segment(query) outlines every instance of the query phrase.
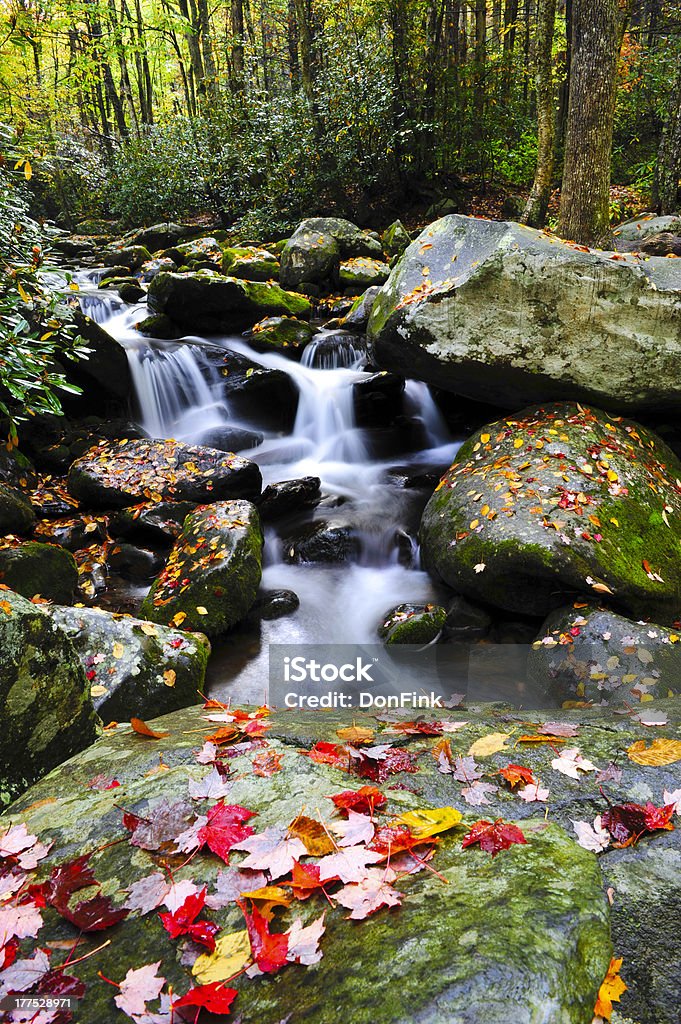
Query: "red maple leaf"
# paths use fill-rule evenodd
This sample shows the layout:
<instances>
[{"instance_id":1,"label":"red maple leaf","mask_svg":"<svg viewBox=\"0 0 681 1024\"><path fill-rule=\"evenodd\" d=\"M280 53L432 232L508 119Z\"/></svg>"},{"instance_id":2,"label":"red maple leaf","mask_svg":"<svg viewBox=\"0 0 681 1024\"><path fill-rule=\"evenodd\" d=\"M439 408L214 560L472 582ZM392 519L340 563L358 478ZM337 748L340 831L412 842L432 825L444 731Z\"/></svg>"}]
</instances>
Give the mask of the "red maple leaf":
<instances>
[{"instance_id":1,"label":"red maple leaf","mask_svg":"<svg viewBox=\"0 0 681 1024\"><path fill-rule=\"evenodd\" d=\"M207 891L205 887L198 892L190 894L179 908L172 913L160 913L159 916L166 930L173 939L185 934L198 943L205 946L212 953L215 949L215 935L221 930L218 925L210 921L195 921L205 904Z\"/></svg>"},{"instance_id":2,"label":"red maple leaf","mask_svg":"<svg viewBox=\"0 0 681 1024\"><path fill-rule=\"evenodd\" d=\"M366 813L373 815L374 810L387 803L387 798L380 790L372 786L363 786L358 791L347 790L329 797L338 809L345 812L352 810L358 813Z\"/></svg>"},{"instance_id":3,"label":"red maple leaf","mask_svg":"<svg viewBox=\"0 0 681 1024\"><path fill-rule=\"evenodd\" d=\"M325 883L320 880L320 867L316 864L303 864L298 861L294 861L291 876L291 885L293 894L295 898L302 901L310 897L316 890L324 888Z\"/></svg>"},{"instance_id":4,"label":"red maple leaf","mask_svg":"<svg viewBox=\"0 0 681 1024\"><path fill-rule=\"evenodd\" d=\"M531 769L515 764L509 764L498 772L509 784L512 789L519 785L536 785L536 780Z\"/></svg>"},{"instance_id":5,"label":"red maple leaf","mask_svg":"<svg viewBox=\"0 0 681 1024\"><path fill-rule=\"evenodd\" d=\"M369 752L361 751L360 756L353 763L353 767L356 773L362 777L368 778L375 782L385 782L390 775L404 771L412 773L418 771L418 766L410 754L402 748L392 748L380 760L371 758Z\"/></svg>"},{"instance_id":6,"label":"red maple leaf","mask_svg":"<svg viewBox=\"0 0 681 1024\"><path fill-rule=\"evenodd\" d=\"M253 958L259 969L264 973L274 973L286 964L289 945L289 938L287 933L270 933L267 918L254 905L252 913L248 912L244 903L240 901L238 904L245 917Z\"/></svg>"},{"instance_id":7,"label":"red maple leaf","mask_svg":"<svg viewBox=\"0 0 681 1024\"><path fill-rule=\"evenodd\" d=\"M396 723L392 726L393 729L407 735L414 735L418 734L434 736L442 734L443 730L442 723L438 722L408 721Z\"/></svg>"},{"instance_id":8,"label":"red maple leaf","mask_svg":"<svg viewBox=\"0 0 681 1024\"><path fill-rule=\"evenodd\" d=\"M475 823L463 838L462 847L467 847L477 843L483 851L488 852L493 856L515 844L526 844L527 841L522 831L517 827L505 822L500 818L492 822L481 820Z\"/></svg>"},{"instance_id":9,"label":"red maple leaf","mask_svg":"<svg viewBox=\"0 0 681 1024\"><path fill-rule=\"evenodd\" d=\"M253 834L255 828L244 824L256 813L238 805L225 805L223 801L219 801L208 811L207 822L196 834L200 845L205 845L225 862L229 864L229 852L231 848Z\"/></svg>"},{"instance_id":10,"label":"red maple leaf","mask_svg":"<svg viewBox=\"0 0 681 1024\"><path fill-rule=\"evenodd\" d=\"M369 848L386 856L393 855L401 851L409 850L420 844L427 842L432 843L437 841L431 837L421 838L414 836L406 825L385 825L376 830Z\"/></svg>"},{"instance_id":11,"label":"red maple leaf","mask_svg":"<svg viewBox=\"0 0 681 1024\"><path fill-rule=\"evenodd\" d=\"M188 1006L196 1006L204 1009L208 1012L216 1015L229 1013L232 1004L238 993L236 989L227 987L222 982L218 982L195 987L179 999L172 1002L172 1009Z\"/></svg>"},{"instance_id":12,"label":"red maple leaf","mask_svg":"<svg viewBox=\"0 0 681 1024\"><path fill-rule=\"evenodd\" d=\"M616 846L625 847L636 843L640 836L646 833L661 830L673 830L674 826L671 821L674 810L674 805L659 808L649 802L644 805L633 803L626 803L611 807L601 815L602 826L609 832Z\"/></svg>"},{"instance_id":13,"label":"red maple leaf","mask_svg":"<svg viewBox=\"0 0 681 1024\"><path fill-rule=\"evenodd\" d=\"M323 741L319 741L308 751L301 751L301 753L317 763L328 764L343 770L348 770L349 757L346 748L341 745Z\"/></svg>"},{"instance_id":14,"label":"red maple leaf","mask_svg":"<svg viewBox=\"0 0 681 1024\"><path fill-rule=\"evenodd\" d=\"M128 909L115 909L109 897L98 895L88 900L79 902L73 908L69 905L73 895L83 889L98 885L92 869L89 865L90 854L86 854L53 869L48 880L40 885L30 886L30 893L38 905L48 904L55 908L59 914L82 931L87 932L102 930L118 923L128 915Z\"/></svg>"}]
</instances>

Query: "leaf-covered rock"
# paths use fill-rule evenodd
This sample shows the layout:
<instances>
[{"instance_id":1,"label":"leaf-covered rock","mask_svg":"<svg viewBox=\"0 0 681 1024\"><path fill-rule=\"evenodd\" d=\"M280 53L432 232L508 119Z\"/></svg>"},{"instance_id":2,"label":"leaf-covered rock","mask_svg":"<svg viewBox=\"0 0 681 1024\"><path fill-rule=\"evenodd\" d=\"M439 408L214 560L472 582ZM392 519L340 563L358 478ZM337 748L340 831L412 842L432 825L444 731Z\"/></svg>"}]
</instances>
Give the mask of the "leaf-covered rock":
<instances>
[{"instance_id":1,"label":"leaf-covered rock","mask_svg":"<svg viewBox=\"0 0 681 1024\"><path fill-rule=\"evenodd\" d=\"M681 606L681 551L677 540L681 525L681 463L658 437L638 424L592 409L566 403L531 408L483 427L464 444L427 505L421 523L422 550L427 566L458 592L508 610L543 616L577 592L612 601L635 615L659 617L657 621L674 621Z\"/></svg>"},{"instance_id":2,"label":"leaf-covered rock","mask_svg":"<svg viewBox=\"0 0 681 1024\"><path fill-rule=\"evenodd\" d=\"M254 505L246 501L226 501L200 508L185 520L183 530L172 551L165 567L142 604L141 615L154 622L176 625L214 635L222 633L244 617L255 602L262 571L262 554L263 538L258 513Z\"/></svg>"},{"instance_id":3,"label":"leaf-covered rock","mask_svg":"<svg viewBox=\"0 0 681 1024\"><path fill-rule=\"evenodd\" d=\"M369 325L369 336L377 364L397 373L420 378L439 387L503 407L517 408L530 402L575 399L627 410L681 406L681 387L676 370L676 355L681 339L680 299L681 271L677 261L592 251L522 225L451 215L428 226L404 253L374 306Z\"/></svg>"},{"instance_id":4,"label":"leaf-covered rock","mask_svg":"<svg viewBox=\"0 0 681 1024\"><path fill-rule=\"evenodd\" d=\"M59 606L51 609L50 613L54 621L69 637L79 657L89 683L94 706L104 721L125 721L132 717L149 718L195 703L203 691L210 646L206 637L200 633L188 633L96 608L75 608Z\"/></svg>"},{"instance_id":5,"label":"leaf-covered rock","mask_svg":"<svg viewBox=\"0 0 681 1024\"><path fill-rule=\"evenodd\" d=\"M100 443L73 463L68 476L68 490L84 505L114 508L137 504L146 500L208 502L228 498L257 496L261 491L261 472L255 464L240 456L208 448L183 444L173 440L153 440L142 439Z\"/></svg>"}]
</instances>

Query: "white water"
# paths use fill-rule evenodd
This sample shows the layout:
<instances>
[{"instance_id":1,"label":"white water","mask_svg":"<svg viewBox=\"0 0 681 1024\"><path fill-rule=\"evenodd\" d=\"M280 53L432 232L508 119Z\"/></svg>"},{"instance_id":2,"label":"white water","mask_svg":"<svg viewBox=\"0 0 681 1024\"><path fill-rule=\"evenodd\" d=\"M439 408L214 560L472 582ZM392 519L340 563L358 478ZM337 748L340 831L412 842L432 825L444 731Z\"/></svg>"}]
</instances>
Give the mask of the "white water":
<instances>
[{"instance_id":1,"label":"white water","mask_svg":"<svg viewBox=\"0 0 681 1024\"><path fill-rule=\"evenodd\" d=\"M246 424L232 416L219 379L202 352L200 337L173 343L143 339L133 326L147 315L146 305L131 307L96 289L97 276L80 275L83 311L101 323L127 350L138 404L140 424L149 435L198 443L203 432L220 425L255 428L266 435L262 444L243 453L259 464L265 484L309 475L321 477L323 495L335 496L340 505L315 517L351 524L360 540L360 554L351 562L331 565L321 564L289 565L284 562L282 539L274 528L267 528L262 589L292 589L300 596L300 608L294 615L262 623L260 635L236 635L222 646L212 664L213 692L243 700L263 698L268 643L366 643L376 641L376 627L389 609L402 602L420 603L438 598L429 577L419 569L415 530L418 519L418 492L403 488L388 475L390 467L444 467L452 462L458 446L451 436L425 384L407 381L403 413L420 418L426 447L415 453L393 452L390 458L372 458L373 432L356 427L352 385L370 376L358 368L364 356L350 335L339 351L324 345L325 331L307 348L300 364L275 353L256 353L239 337L211 338L204 343L244 353L262 365L287 372L298 388L299 400L294 427L288 436L265 432L260 425Z\"/></svg>"}]
</instances>

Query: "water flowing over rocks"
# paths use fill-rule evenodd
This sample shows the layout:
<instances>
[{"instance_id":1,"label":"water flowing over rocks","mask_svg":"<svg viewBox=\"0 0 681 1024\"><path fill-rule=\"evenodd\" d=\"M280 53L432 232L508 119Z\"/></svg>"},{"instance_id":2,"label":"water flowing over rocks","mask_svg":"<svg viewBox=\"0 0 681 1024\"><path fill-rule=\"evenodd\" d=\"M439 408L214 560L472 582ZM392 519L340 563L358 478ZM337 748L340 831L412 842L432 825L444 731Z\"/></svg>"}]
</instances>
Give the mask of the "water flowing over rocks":
<instances>
[{"instance_id":1,"label":"water flowing over rocks","mask_svg":"<svg viewBox=\"0 0 681 1024\"><path fill-rule=\"evenodd\" d=\"M681 551L678 540L681 522L681 463L658 437L635 422L610 416L596 409L561 403L532 408L483 427L464 444L427 505L421 524L422 553L429 568L460 593L509 610L521 609L527 614L542 615L574 593L603 597L634 614L660 616L660 621L672 622L681 609Z\"/></svg>"},{"instance_id":2,"label":"water flowing over rocks","mask_svg":"<svg viewBox=\"0 0 681 1024\"><path fill-rule=\"evenodd\" d=\"M430 224L407 249L373 305L368 331L374 358L382 367L503 408L517 408L536 401L578 399L623 411L681 407L681 382L677 370L681 331L681 267L676 260L637 257L585 249L549 234L509 222L502 223L454 215Z\"/></svg>"}]
</instances>

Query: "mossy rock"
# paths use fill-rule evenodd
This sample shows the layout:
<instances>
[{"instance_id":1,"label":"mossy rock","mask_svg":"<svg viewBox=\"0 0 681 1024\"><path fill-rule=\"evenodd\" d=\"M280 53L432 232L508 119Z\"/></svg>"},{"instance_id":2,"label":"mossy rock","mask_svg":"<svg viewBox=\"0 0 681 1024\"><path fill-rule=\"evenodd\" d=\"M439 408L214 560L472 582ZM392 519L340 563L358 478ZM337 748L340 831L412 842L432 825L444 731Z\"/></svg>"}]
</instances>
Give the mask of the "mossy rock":
<instances>
[{"instance_id":1,"label":"mossy rock","mask_svg":"<svg viewBox=\"0 0 681 1024\"><path fill-rule=\"evenodd\" d=\"M101 442L72 464L68 477L68 487L71 494L84 504L98 507L121 508L148 500L165 500L207 502L230 497L251 497L260 494L261 478L258 466L243 457L209 448L182 444L173 440L125 439L118 442Z\"/></svg>"},{"instance_id":2,"label":"mossy rock","mask_svg":"<svg viewBox=\"0 0 681 1024\"><path fill-rule=\"evenodd\" d=\"M528 678L537 692L543 691L558 702L584 700L596 703L627 705L675 695L681 692L681 635L674 630L652 623L635 622L605 608L578 602L578 606L558 610L548 617L541 629L529 655L527 664Z\"/></svg>"},{"instance_id":3,"label":"mossy rock","mask_svg":"<svg viewBox=\"0 0 681 1024\"><path fill-rule=\"evenodd\" d=\"M120 537L154 545L165 545L173 543L180 536L186 517L197 508L195 502L159 502L121 510L109 517L109 531L113 537Z\"/></svg>"},{"instance_id":4,"label":"mossy rock","mask_svg":"<svg viewBox=\"0 0 681 1024\"><path fill-rule=\"evenodd\" d=\"M167 316L163 314L150 315L134 325L135 330L146 337L164 340L176 339L181 332L178 326Z\"/></svg>"},{"instance_id":5,"label":"mossy rock","mask_svg":"<svg viewBox=\"0 0 681 1024\"><path fill-rule=\"evenodd\" d=\"M209 635L219 635L245 617L255 601L262 573L262 557L263 537L257 509L248 501L219 502L198 510L189 516L163 570L141 606L141 615L154 622L201 631Z\"/></svg>"},{"instance_id":6,"label":"mossy rock","mask_svg":"<svg viewBox=\"0 0 681 1024\"><path fill-rule=\"evenodd\" d=\"M373 306L380 291L380 287L376 285L369 288L356 298L352 305L351 309L340 319L339 323L344 329L359 332L365 332Z\"/></svg>"},{"instance_id":7,"label":"mossy rock","mask_svg":"<svg viewBox=\"0 0 681 1024\"><path fill-rule=\"evenodd\" d=\"M2 652L0 667L0 703L2 707L2 729L0 733L0 805L7 804L48 771L94 741L98 722L90 698L90 688L73 646L65 635L42 609L14 592L5 590L0 601L0 645Z\"/></svg>"},{"instance_id":8,"label":"mossy rock","mask_svg":"<svg viewBox=\"0 0 681 1024\"><path fill-rule=\"evenodd\" d=\"M408 644L421 645L430 643L438 637L445 623L447 612L443 607L431 604L423 605L400 604L387 614L378 629L378 635L387 644Z\"/></svg>"},{"instance_id":9,"label":"mossy rock","mask_svg":"<svg viewBox=\"0 0 681 1024\"><path fill-rule=\"evenodd\" d=\"M460 593L511 611L540 616L568 601L576 593L605 599L637 617L651 617L665 624L677 619L681 605L681 495L675 480L681 477L681 463L656 435L634 422L569 403L533 407L482 428L460 448L456 461L443 477L425 509L420 530L423 556L427 567Z\"/></svg>"},{"instance_id":10,"label":"mossy rock","mask_svg":"<svg viewBox=\"0 0 681 1024\"><path fill-rule=\"evenodd\" d=\"M356 257L342 262L339 269L339 280L341 287L347 290L363 290L372 286L382 285L389 278L390 270L387 264L380 260L363 257Z\"/></svg>"},{"instance_id":11,"label":"mossy rock","mask_svg":"<svg viewBox=\"0 0 681 1024\"><path fill-rule=\"evenodd\" d=\"M121 248L115 248L103 257L103 266L125 266L131 271L136 271L147 261L151 259L151 252L143 245L134 245Z\"/></svg>"},{"instance_id":12,"label":"mossy rock","mask_svg":"<svg viewBox=\"0 0 681 1024\"><path fill-rule=\"evenodd\" d=\"M225 273L233 277L263 282L279 278L280 263L275 255L267 250L254 248L238 247L228 247L223 250L222 268Z\"/></svg>"},{"instance_id":13,"label":"mossy rock","mask_svg":"<svg viewBox=\"0 0 681 1024\"><path fill-rule=\"evenodd\" d=\"M313 222L305 221L297 229L285 245L280 258L280 280L283 287L296 289L307 284L318 284L335 280L340 262L340 249L336 240L331 234L319 227L310 226Z\"/></svg>"},{"instance_id":14,"label":"mossy rock","mask_svg":"<svg viewBox=\"0 0 681 1024\"><path fill-rule=\"evenodd\" d=\"M299 358L304 348L318 332L317 328L304 321L291 317L270 317L261 321L254 326L249 339L252 347L257 351L281 351L285 354L294 356Z\"/></svg>"},{"instance_id":15,"label":"mossy rock","mask_svg":"<svg viewBox=\"0 0 681 1024\"><path fill-rule=\"evenodd\" d=\"M285 291L276 283L250 281L200 272L196 273L160 273L149 283L148 302L151 310L166 315L177 324L186 329L216 332L227 330L242 330L267 316L294 316L305 319L311 315L311 304L307 298L297 293Z\"/></svg>"},{"instance_id":16,"label":"mossy rock","mask_svg":"<svg viewBox=\"0 0 681 1024\"><path fill-rule=\"evenodd\" d=\"M391 224L382 234L381 239L384 249L390 256L401 255L411 242L411 238L402 222L398 219Z\"/></svg>"},{"instance_id":17,"label":"mossy rock","mask_svg":"<svg viewBox=\"0 0 681 1024\"><path fill-rule=\"evenodd\" d=\"M78 573L75 559L70 552L54 544L28 541L16 545L0 548L0 583L26 598L38 596L60 603L68 603L72 601L78 584Z\"/></svg>"},{"instance_id":18,"label":"mossy rock","mask_svg":"<svg viewBox=\"0 0 681 1024\"><path fill-rule=\"evenodd\" d=\"M188 633L96 608L74 608L58 606L49 610L53 620L69 637L77 653L87 677L94 707L104 721L126 721L134 716L142 718L154 717L198 702L204 690L205 675L211 645L202 633Z\"/></svg>"},{"instance_id":19,"label":"mossy rock","mask_svg":"<svg viewBox=\"0 0 681 1024\"><path fill-rule=\"evenodd\" d=\"M173 259L178 264L188 264L200 261L206 261L217 268L220 267L222 256L222 248L217 238L213 236L205 236L175 245L163 251L161 256Z\"/></svg>"},{"instance_id":20,"label":"mossy rock","mask_svg":"<svg viewBox=\"0 0 681 1024\"><path fill-rule=\"evenodd\" d=\"M19 491L0 482L0 534L25 534L30 532L35 522L35 514L29 503Z\"/></svg>"},{"instance_id":21,"label":"mossy rock","mask_svg":"<svg viewBox=\"0 0 681 1024\"><path fill-rule=\"evenodd\" d=\"M24 489L37 486L38 478L35 467L29 458L18 449L13 447L10 452L5 445L0 445L0 482L5 483L15 488Z\"/></svg>"}]
</instances>

